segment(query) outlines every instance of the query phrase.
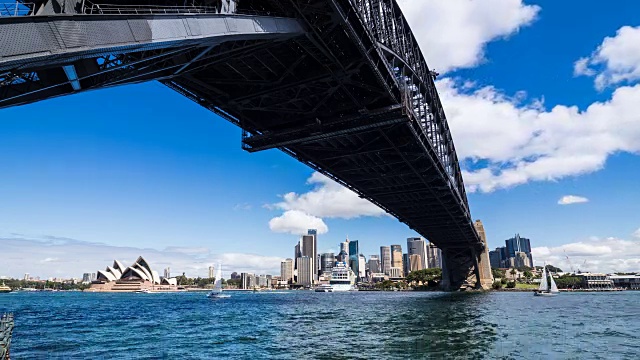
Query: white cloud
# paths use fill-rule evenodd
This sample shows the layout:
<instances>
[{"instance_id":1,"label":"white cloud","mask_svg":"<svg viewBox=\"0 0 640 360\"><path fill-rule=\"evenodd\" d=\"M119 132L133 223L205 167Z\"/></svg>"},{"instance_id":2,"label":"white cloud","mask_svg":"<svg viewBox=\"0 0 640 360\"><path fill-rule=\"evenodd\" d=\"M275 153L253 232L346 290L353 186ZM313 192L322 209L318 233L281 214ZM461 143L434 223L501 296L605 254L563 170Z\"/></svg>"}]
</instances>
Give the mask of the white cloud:
<instances>
[{"instance_id":1,"label":"white cloud","mask_svg":"<svg viewBox=\"0 0 640 360\"><path fill-rule=\"evenodd\" d=\"M640 98L640 85L621 87L615 90L610 100L591 104L586 110L582 111L575 106L558 105L549 111L544 109L540 100L523 105L521 97L511 98L492 87L469 89L468 84L459 84L449 78L436 82L446 108L459 159L465 159L467 165L463 175L469 191L491 192L497 189L507 188L533 181L550 181L588 173L601 169L610 155L619 152L640 153L640 114L637 110L637 103Z\"/></svg>"},{"instance_id":2,"label":"white cloud","mask_svg":"<svg viewBox=\"0 0 640 360\"><path fill-rule=\"evenodd\" d=\"M484 58L484 48L487 43L497 39L506 37L516 32L522 27L532 23L540 10L539 6L525 4L521 0L401 0L399 4L417 39L430 67L442 73L458 68L472 67L480 63Z\"/></svg>"},{"instance_id":3,"label":"white cloud","mask_svg":"<svg viewBox=\"0 0 640 360\"><path fill-rule=\"evenodd\" d=\"M571 266L576 272L579 268L582 271L611 273L616 272L636 272L640 271L640 241L637 240L633 241L614 238L605 238L603 239L593 238L588 240L563 245L555 247L538 247L532 249L532 254L534 259L535 265L540 266L545 262L561 268L564 271L571 271Z\"/></svg>"},{"instance_id":4,"label":"white cloud","mask_svg":"<svg viewBox=\"0 0 640 360\"><path fill-rule=\"evenodd\" d=\"M570 195L567 195L558 200L558 205L567 205L581 203L585 203L589 201L587 198L579 196Z\"/></svg>"},{"instance_id":5,"label":"white cloud","mask_svg":"<svg viewBox=\"0 0 640 360\"><path fill-rule=\"evenodd\" d=\"M298 210L288 210L278 217L272 218L269 222L269 226L272 231L280 233L290 233L296 235L306 234L308 229L316 229L319 235L328 232L328 228L322 219Z\"/></svg>"},{"instance_id":6,"label":"white cloud","mask_svg":"<svg viewBox=\"0 0 640 360\"><path fill-rule=\"evenodd\" d=\"M595 85L597 89L602 89L608 86L626 82L630 82L640 80L640 26L636 27L624 26L618 30L615 36L605 38L597 50L588 57L579 59L574 65L574 75L595 76Z\"/></svg>"},{"instance_id":7,"label":"white cloud","mask_svg":"<svg viewBox=\"0 0 640 360\"><path fill-rule=\"evenodd\" d=\"M111 264L115 258L129 266L141 254L159 274L166 267L171 267L173 275L178 275L184 272L190 277L207 276L209 266L221 261L226 277L232 271L265 274L279 274L280 262L284 258L277 257L235 253L213 254L209 248L199 247L170 247L163 250L116 246L106 244L86 242L72 239L51 237L31 238L22 236L0 238L2 249L2 262L0 262L0 276L20 278L26 273L43 278L56 277L73 278L81 278L83 273L88 272L93 273Z\"/></svg>"},{"instance_id":8,"label":"white cloud","mask_svg":"<svg viewBox=\"0 0 640 360\"><path fill-rule=\"evenodd\" d=\"M640 239L640 228L638 229L633 233L633 237L637 239Z\"/></svg>"},{"instance_id":9,"label":"white cloud","mask_svg":"<svg viewBox=\"0 0 640 360\"><path fill-rule=\"evenodd\" d=\"M312 190L303 194L299 194L292 192L285 194L282 202L270 205L271 208L278 208L286 211L293 210L303 212L315 217L326 218L338 218L349 219L364 216L380 216L385 214L385 212L365 199L360 198L357 194L323 175L315 171L307 181L307 184L315 186Z\"/></svg>"}]
</instances>

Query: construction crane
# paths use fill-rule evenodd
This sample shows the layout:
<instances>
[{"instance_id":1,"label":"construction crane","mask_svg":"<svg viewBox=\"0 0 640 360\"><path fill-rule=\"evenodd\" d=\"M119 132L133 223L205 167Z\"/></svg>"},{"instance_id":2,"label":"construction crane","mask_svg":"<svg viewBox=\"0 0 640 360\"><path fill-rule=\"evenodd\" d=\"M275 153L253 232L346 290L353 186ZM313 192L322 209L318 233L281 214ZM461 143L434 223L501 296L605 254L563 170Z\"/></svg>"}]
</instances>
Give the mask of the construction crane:
<instances>
[{"instance_id":1,"label":"construction crane","mask_svg":"<svg viewBox=\"0 0 640 360\"><path fill-rule=\"evenodd\" d=\"M566 253L566 252L564 249L563 251L568 262L572 273L575 273L574 267L573 266L570 260L570 259Z\"/></svg>"}]
</instances>

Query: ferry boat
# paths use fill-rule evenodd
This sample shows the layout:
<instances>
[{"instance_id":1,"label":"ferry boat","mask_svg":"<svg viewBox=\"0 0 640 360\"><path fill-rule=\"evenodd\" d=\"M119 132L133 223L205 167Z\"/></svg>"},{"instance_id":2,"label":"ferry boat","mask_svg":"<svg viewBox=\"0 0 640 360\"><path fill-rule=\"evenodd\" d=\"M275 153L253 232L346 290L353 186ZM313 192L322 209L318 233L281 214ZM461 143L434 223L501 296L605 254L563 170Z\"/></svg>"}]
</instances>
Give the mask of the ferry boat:
<instances>
[{"instance_id":1,"label":"ferry boat","mask_svg":"<svg viewBox=\"0 0 640 360\"><path fill-rule=\"evenodd\" d=\"M0 284L0 293L8 293L12 291L12 289L10 287L6 286L4 282L3 281L1 286Z\"/></svg>"},{"instance_id":2,"label":"ferry boat","mask_svg":"<svg viewBox=\"0 0 640 360\"><path fill-rule=\"evenodd\" d=\"M356 277L353 271L347 266L346 262L342 261L337 261L332 270L330 285L333 292L355 291L358 289L355 287Z\"/></svg>"},{"instance_id":3,"label":"ferry boat","mask_svg":"<svg viewBox=\"0 0 640 360\"><path fill-rule=\"evenodd\" d=\"M332 285L328 284L321 284L315 288L315 292L333 292L333 288Z\"/></svg>"}]
</instances>

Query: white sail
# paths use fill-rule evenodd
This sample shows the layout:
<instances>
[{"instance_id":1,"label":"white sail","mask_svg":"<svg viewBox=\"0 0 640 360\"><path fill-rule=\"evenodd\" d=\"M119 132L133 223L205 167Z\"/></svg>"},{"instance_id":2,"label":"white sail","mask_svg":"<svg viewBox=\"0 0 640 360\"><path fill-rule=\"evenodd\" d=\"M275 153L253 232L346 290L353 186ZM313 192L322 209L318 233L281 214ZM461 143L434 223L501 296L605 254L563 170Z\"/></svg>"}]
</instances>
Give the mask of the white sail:
<instances>
[{"instance_id":1,"label":"white sail","mask_svg":"<svg viewBox=\"0 0 640 360\"><path fill-rule=\"evenodd\" d=\"M559 291L555 282L553 278L550 273L550 292L553 293L558 293Z\"/></svg>"},{"instance_id":2,"label":"white sail","mask_svg":"<svg viewBox=\"0 0 640 360\"><path fill-rule=\"evenodd\" d=\"M539 291L548 291L547 275L546 268L546 264L543 268L543 273L541 279L540 285L539 287Z\"/></svg>"},{"instance_id":3,"label":"white sail","mask_svg":"<svg viewBox=\"0 0 640 360\"><path fill-rule=\"evenodd\" d=\"M216 274L215 279L214 286L212 292L213 293L221 293L222 291L222 275L221 264L219 264Z\"/></svg>"}]
</instances>

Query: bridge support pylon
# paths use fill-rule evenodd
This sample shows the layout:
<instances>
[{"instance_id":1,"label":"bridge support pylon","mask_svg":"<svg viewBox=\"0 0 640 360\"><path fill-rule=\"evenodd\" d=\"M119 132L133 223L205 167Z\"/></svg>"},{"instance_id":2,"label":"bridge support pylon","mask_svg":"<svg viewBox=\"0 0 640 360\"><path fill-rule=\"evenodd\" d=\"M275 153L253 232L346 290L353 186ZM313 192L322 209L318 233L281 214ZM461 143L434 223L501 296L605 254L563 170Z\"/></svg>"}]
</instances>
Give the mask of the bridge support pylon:
<instances>
[{"instance_id":1,"label":"bridge support pylon","mask_svg":"<svg viewBox=\"0 0 640 360\"><path fill-rule=\"evenodd\" d=\"M483 244L483 248L478 258L477 270L477 277L478 275L476 286L477 289L482 289L487 290L491 289L494 280L492 274L488 251L488 246L485 232L483 224L480 220L475 220L474 226Z\"/></svg>"}]
</instances>

